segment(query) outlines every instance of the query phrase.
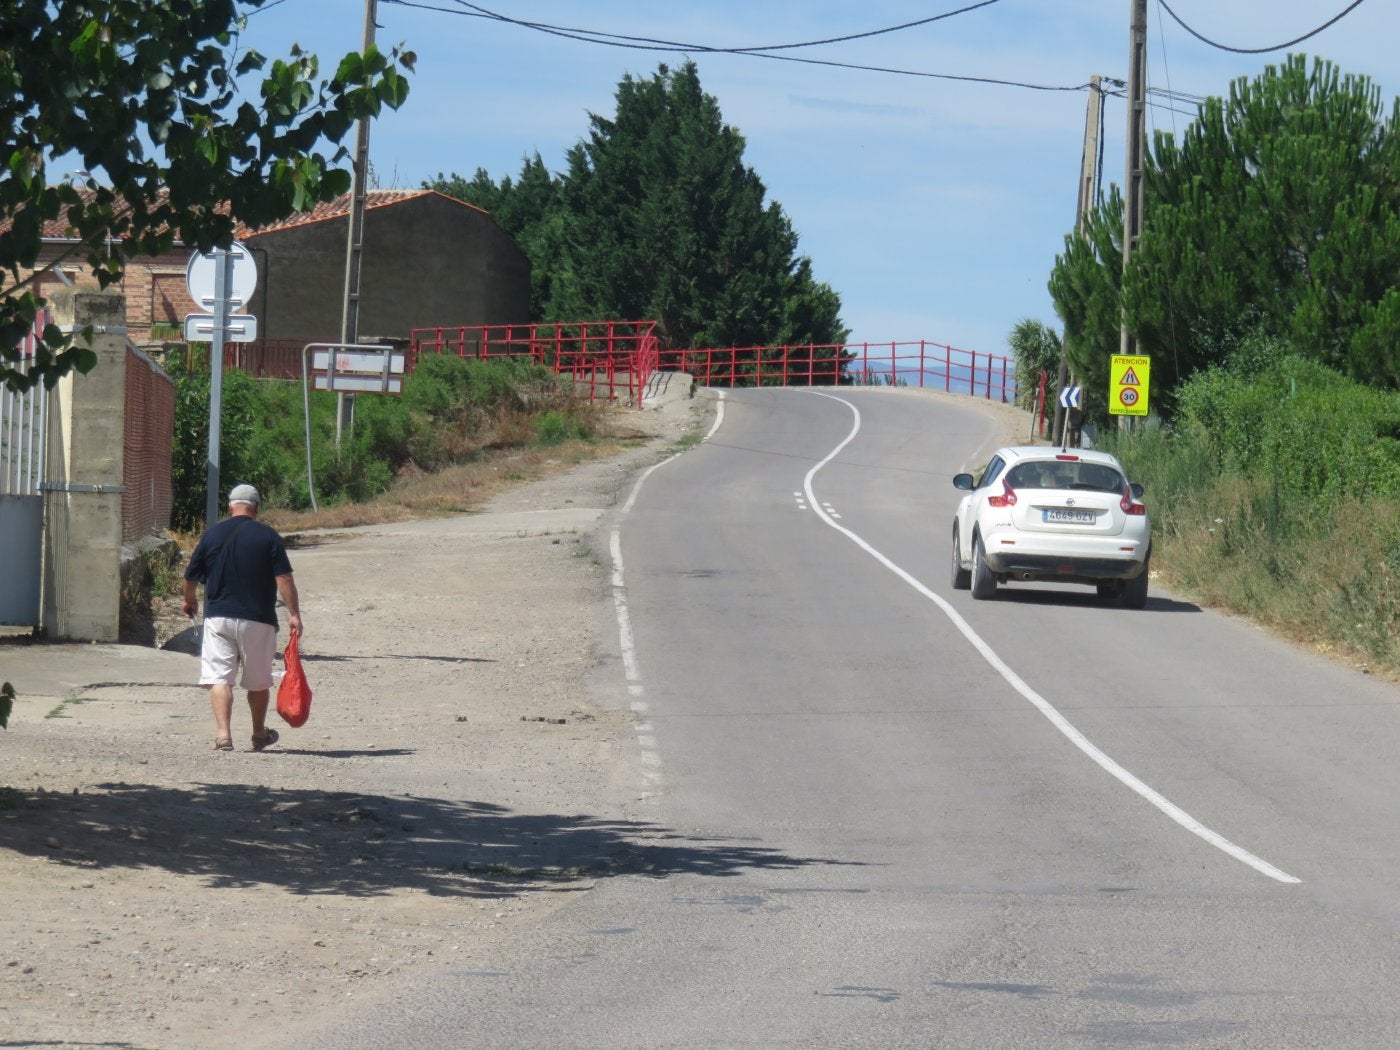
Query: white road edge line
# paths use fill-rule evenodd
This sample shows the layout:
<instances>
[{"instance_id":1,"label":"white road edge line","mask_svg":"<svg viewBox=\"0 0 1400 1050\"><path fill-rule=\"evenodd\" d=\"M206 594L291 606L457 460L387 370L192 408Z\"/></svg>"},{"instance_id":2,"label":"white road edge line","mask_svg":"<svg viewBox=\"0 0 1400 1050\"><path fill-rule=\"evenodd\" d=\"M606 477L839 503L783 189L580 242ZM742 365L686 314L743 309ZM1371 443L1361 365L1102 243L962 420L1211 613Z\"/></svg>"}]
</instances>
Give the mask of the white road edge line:
<instances>
[{"instance_id":1,"label":"white road edge line","mask_svg":"<svg viewBox=\"0 0 1400 1050\"><path fill-rule=\"evenodd\" d=\"M645 482L656 470L679 457L679 452L653 465L641 474L621 509L617 520L610 532L609 541L610 556L613 564L611 579L616 619L618 624L621 654L629 696L639 698L645 694L637 662L634 638L627 600L620 536L621 520L631 511ZM636 728L644 765L649 766L648 779L653 781L658 778L652 770L660 766L651 725L639 722ZM724 391L719 391L715 422L701 442L708 441L719 429L724 417ZM638 716L645 716L649 707L642 699L633 699L631 708Z\"/></svg>"},{"instance_id":2,"label":"white road edge line","mask_svg":"<svg viewBox=\"0 0 1400 1050\"><path fill-rule=\"evenodd\" d=\"M816 498L812 485L814 476L838 455L858 434L861 424L860 412L853 403L830 394L808 391L816 396L832 399L850 409L854 418L852 430L830 453L807 473L803 483L809 504L825 524L841 533L941 609L959 631L1012 687L1033 705L1070 741L1103 769L1188 831L1264 875L1283 883L1297 884L1302 881L1249 852L1201 823L1123 767L1089 740L1052 705L1020 678L973 629L950 604L851 530L834 522Z\"/></svg>"}]
</instances>

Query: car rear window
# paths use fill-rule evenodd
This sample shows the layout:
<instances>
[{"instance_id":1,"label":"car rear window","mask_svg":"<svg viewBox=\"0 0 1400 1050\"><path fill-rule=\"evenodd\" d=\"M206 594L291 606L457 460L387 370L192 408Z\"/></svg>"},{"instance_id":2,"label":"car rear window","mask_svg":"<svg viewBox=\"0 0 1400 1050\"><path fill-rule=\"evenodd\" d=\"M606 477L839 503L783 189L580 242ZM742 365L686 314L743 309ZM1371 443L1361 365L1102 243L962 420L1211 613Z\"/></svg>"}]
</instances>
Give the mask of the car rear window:
<instances>
[{"instance_id":1,"label":"car rear window","mask_svg":"<svg viewBox=\"0 0 1400 1050\"><path fill-rule=\"evenodd\" d=\"M1007 480L1014 489L1029 488L1092 491L1119 493L1125 488L1122 475L1112 467L1097 463L1070 461L1045 460L1018 463L1008 474Z\"/></svg>"}]
</instances>

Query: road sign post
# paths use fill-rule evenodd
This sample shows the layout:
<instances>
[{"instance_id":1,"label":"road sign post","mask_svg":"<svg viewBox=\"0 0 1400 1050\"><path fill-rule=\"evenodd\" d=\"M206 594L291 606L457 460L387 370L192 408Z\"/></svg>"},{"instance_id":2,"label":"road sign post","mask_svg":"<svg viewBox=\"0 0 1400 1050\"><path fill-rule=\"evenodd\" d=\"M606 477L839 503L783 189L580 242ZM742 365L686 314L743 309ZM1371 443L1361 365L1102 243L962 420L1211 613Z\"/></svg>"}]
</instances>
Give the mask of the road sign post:
<instances>
[{"instance_id":1,"label":"road sign post","mask_svg":"<svg viewBox=\"0 0 1400 1050\"><path fill-rule=\"evenodd\" d=\"M187 264L187 289L193 302L213 309L211 314L188 314L184 320L185 340L191 342L191 332L198 334L208 331L210 346L210 405L208 449L206 464L206 523L210 528L218 521L220 480L219 463L223 360L223 349L226 341L250 341L256 334L256 318L230 313L231 308L243 306L250 300L257 283L256 265L247 249L236 241L229 248L193 254Z\"/></svg>"},{"instance_id":2,"label":"road sign post","mask_svg":"<svg viewBox=\"0 0 1400 1050\"><path fill-rule=\"evenodd\" d=\"M371 344L327 343L310 343L303 348L302 361L303 393L308 494L313 511L318 509L314 489L309 402L309 358L315 389L336 391L338 395L350 392L401 394L407 356L402 350ZM338 425L336 450L339 455L340 428Z\"/></svg>"}]
</instances>

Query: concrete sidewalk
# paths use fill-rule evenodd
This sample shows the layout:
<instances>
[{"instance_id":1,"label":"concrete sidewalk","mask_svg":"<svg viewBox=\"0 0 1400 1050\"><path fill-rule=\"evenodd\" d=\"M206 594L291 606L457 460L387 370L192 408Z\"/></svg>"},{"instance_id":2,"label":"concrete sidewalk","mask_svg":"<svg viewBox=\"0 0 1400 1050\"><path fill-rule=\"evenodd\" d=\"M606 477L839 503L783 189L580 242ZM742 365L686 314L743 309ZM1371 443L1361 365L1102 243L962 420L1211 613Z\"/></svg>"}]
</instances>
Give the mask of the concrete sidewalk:
<instances>
[{"instance_id":1,"label":"concrete sidewalk","mask_svg":"<svg viewBox=\"0 0 1400 1050\"><path fill-rule=\"evenodd\" d=\"M163 688L168 687L194 690L199 670L199 659L184 652L131 645L100 643L48 643L23 639L0 643L0 680L11 682L18 695L16 710L37 713L51 709L53 705L99 692L112 699L114 690Z\"/></svg>"}]
</instances>

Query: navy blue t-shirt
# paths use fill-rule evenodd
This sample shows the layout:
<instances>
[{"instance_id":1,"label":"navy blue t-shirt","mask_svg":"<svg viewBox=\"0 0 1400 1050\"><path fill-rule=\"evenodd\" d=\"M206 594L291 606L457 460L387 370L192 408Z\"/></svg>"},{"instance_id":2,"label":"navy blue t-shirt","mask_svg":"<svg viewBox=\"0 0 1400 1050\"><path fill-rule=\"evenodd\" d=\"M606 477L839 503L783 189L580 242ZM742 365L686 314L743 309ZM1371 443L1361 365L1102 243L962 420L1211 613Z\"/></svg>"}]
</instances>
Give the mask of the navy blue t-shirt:
<instances>
[{"instance_id":1,"label":"navy blue t-shirt","mask_svg":"<svg viewBox=\"0 0 1400 1050\"><path fill-rule=\"evenodd\" d=\"M205 584L205 616L245 619L277 626L276 605L276 577L293 573L281 536L271 527L247 516L229 517L209 529L197 544L185 572L185 579Z\"/></svg>"}]
</instances>

